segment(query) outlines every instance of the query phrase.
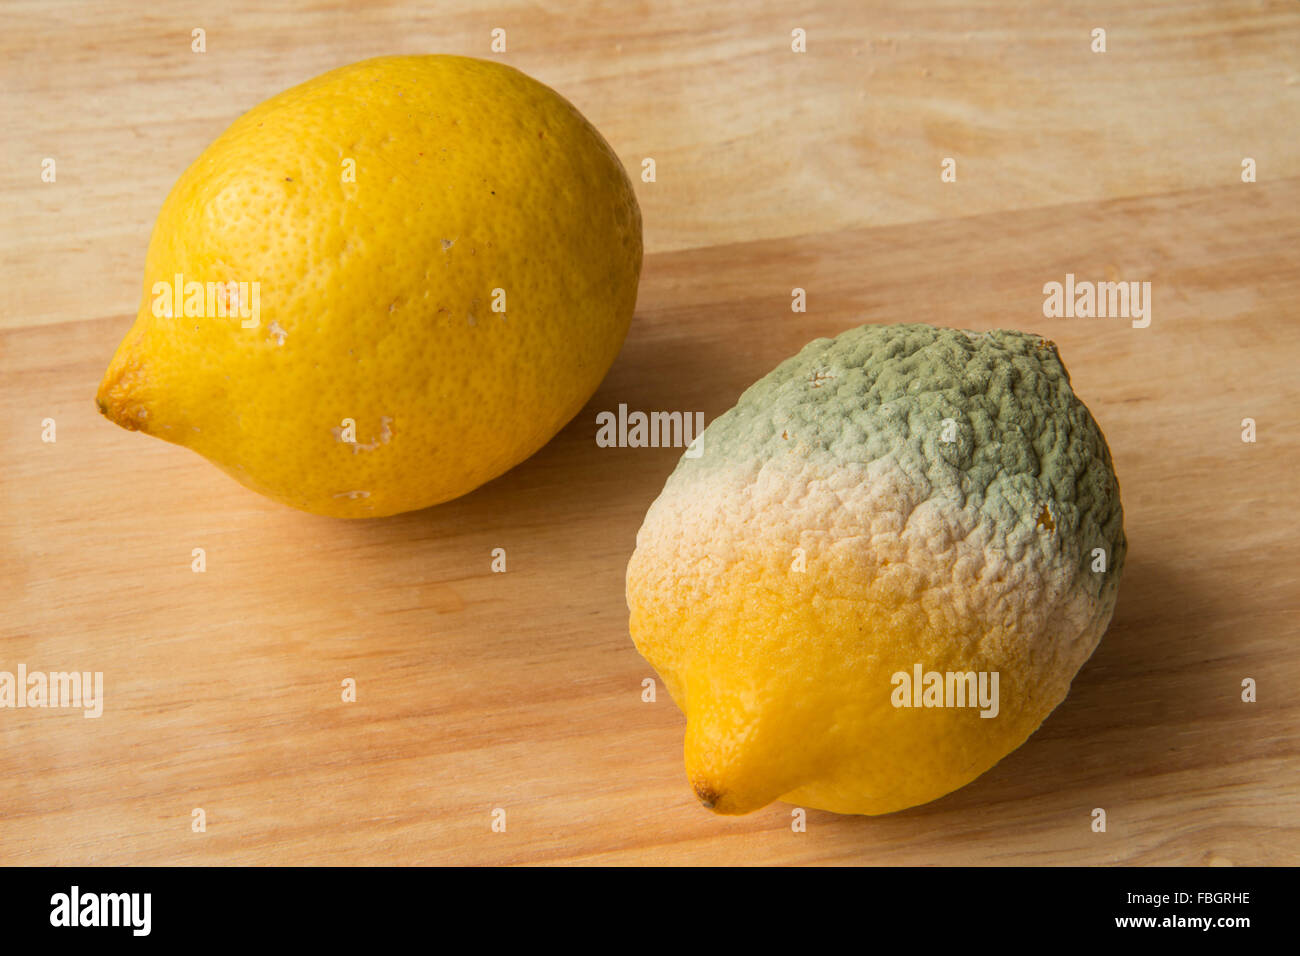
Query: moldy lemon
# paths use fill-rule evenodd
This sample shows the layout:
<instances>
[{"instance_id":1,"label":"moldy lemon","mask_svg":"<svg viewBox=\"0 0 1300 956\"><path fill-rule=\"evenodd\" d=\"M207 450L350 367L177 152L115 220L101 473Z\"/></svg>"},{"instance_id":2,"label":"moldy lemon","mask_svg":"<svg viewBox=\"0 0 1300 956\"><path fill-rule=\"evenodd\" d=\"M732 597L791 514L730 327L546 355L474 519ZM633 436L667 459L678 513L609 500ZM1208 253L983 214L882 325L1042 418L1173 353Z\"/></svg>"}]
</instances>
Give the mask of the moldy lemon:
<instances>
[{"instance_id":1,"label":"moldy lemon","mask_svg":"<svg viewBox=\"0 0 1300 956\"><path fill-rule=\"evenodd\" d=\"M1103 433L1076 394L1052 343L1014 330L972 333L920 325L868 326L814 341L750 388L702 434L698 456L683 457L647 514L626 573L631 635L687 717L684 762L699 800L721 814L747 813L776 800L843 813L882 814L930 801L970 782L1022 743L1065 697L1075 674L1093 651L1113 614L1126 548L1119 488ZM971 699L996 688L996 701Z\"/></svg>"},{"instance_id":2,"label":"moldy lemon","mask_svg":"<svg viewBox=\"0 0 1300 956\"><path fill-rule=\"evenodd\" d=\"M113 358L97 395L101 411L119 425L194 449L253 490L306 511L344 517L380 516L420 508L461 496L522 461L546 443L589 399L618 353L634 310L642 253L640 214L631 185L614 151L574 107L550 88L505 65L451 55L377 58L337 69L264 102L237 120L182 175L162 206L149 246L139 315Z\"/></svg>"}]
</instances>

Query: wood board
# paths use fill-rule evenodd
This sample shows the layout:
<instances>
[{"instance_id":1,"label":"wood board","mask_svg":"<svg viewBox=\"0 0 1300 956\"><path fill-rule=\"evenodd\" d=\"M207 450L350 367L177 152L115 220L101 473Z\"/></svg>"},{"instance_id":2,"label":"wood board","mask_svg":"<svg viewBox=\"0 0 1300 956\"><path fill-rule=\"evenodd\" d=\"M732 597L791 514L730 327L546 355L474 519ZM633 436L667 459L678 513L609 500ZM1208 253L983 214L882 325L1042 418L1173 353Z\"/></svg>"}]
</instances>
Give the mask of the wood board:
<instances>
[{"instance_id":1,"label":"wood board","mask_svg":"<svg viewBox=\"0 0 1300 956\"><path fill-rule=\"evenodd\" d=\"M0 668L103 670L104 714L0 709L0 863L1295 863L1300 849L1295 687L1300 678L1296 527L1300 206L1295 5L1186 5L1136 12L1108 3L1086 16L950 5L929 12L845 3L811 9L807 61L789 59L790 11L776 3L742 16L723 4L667 4L630 17L613 5L570 15L531 6L372 9L177 6L138 21L114 5L22 6L4 40L6 138L0 416L10 454L0 475ZM811 812L803 834L780 803L743 819L716 818L697 805L681 770L682 718L667 697L641 702L647 669L628 639L621 579L640 521L678 456L672 449L598 449L594 414L618 407L722 413L749 384L810 339L872 321L1031 329L1052 338L1109 439L1123 490L1130 554L1113 625L1066 701L1027 744L969 787L927 806L877 819ZM335 64L383 52L445 51L488 56L486 31L498 24L518 38L504 59L557 86L596 122L632 171L654 154L659 180L639 184L648 252L634 327L611 374L581 414L534 458L467 497L432 510L359 524L311 517L259 499L189 452L110 427L90 400L110 353L131 321L151 219L173 178L241 110ZM1065 277L1151 281L1152 323L1042 317L1042 285ZM1092 21L1108 26L1112 52L1087 52ZM189 53L189 29L208 23L208 59ZM40 157L59 156L58 183L40 183ZM1259 183L1240 182L1241 157L1259 160ZM939 162L957 156L958 183L940 183ZM808 313L790 312L791 288L808 289ZM1240 702L1242 678L1259 681L1259 703ZM1091 809L1107 808L1108 832L1091 832ZM508 573L490 573L495 547L507 549ZM40 442L44 418L57 420L57 443ZM358 681L357 703L339 699L345 677ZM192 548L206 549L207 572L191 572ZM1258 442L1242 443L1241 420L1257 421ZM507 832L491 831L495 807L507 809Z\"/></svg>"}]
</instances>

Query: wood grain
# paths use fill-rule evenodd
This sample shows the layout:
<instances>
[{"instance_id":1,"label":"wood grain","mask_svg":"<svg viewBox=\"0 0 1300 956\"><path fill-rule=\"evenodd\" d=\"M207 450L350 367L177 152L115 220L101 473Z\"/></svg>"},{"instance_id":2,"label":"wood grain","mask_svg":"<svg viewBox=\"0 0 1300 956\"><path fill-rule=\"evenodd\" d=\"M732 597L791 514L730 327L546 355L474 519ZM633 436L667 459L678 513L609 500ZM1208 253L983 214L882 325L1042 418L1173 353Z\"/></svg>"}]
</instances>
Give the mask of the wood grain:
<instances>
[{"instance_id":1,"label":"wood grain","mask_svg":"<svg viewBox=\"0 0 1300 956\"><path fill-rule=\"evenodd\" d=\"M1297 863L1298 853L1300 564L1296 527L1300 337L1300 158L1296 149L1300 9L1293 4L1097 5L1085 15L1012 4L758 6L684 3L651 6L373 5L356 14L330 2L278 10L174 4L141 18L113 4L10 4L1 49L5 84L0 419L7 455L0 473L0 668L104 671L105 713L0 709L0 863L1187 863ZM809 813L808 833L794 833L784 804L741 819L715 818L693 800L680 763L683 720L667 697L641 702L646 666L629 641L621 577L642 517L677 459L673 449L598 449L594 414L618 407L722 413L747 385L810 339L869 321L1031 329L1052 338L1112 445L1125 503L1130 555L1113 626L1065 702L1026 745L967 788L927 806L877 819ZM559 88L596 122L632 170L654 155L659 182L639 185L649 250L634 328L614 369L585 410L533 459L465 498L425 512L360 523L315 518L262 501L189 452L108 426L90 401L110 353L131 321L151 219L175 175L237 114L265 96L334 65L377 53L434 50L484 55L491 26L509 30L509 61ZM1042 285L1066 276L1152 282L1153 324L1138 330L1122 319L1044 319ZM1111 53L1088 53L1088 30L1107 27ZM809 54L788 53L790 27L809 29ZM207 28L209 54L189 53L189 29ZM958 157L958 183L939 183L938 161ZM58 183L40 183L40 158L58 157ZM1259 160L1259 183L1240 183L1241 157ZM808 314L789 311L794 286L808 289ZM1109 832L1090 832L1090 810L1107 808ZM1240 702L1242 678L1258 680L1259 703ZM495 547L507 549L508 573L489 572ZM57 420L57 443L39 441L45 417ZM1258 442L1240 441L1244 417L1258 422ZM494 807L507 809L507 832L490 831ZM339 699L345 677L358 681L357 703ZM206 573L189 570L194 547L207 550ZM190 832L193 808L207 811L207 832Z\"/></svg>"}]
</instances>

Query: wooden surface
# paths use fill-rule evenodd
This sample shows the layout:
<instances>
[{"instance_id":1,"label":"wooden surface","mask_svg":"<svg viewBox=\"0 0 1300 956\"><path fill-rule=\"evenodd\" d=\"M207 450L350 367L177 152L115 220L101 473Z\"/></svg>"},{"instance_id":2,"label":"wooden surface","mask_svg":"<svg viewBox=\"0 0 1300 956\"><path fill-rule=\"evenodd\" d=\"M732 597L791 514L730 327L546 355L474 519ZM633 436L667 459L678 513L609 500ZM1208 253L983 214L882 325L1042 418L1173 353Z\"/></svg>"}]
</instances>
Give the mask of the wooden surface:
<instances>
[{"instance_id":1,"label":"wooden surface","mask_svg":"<svg viewBox=\"0 0 1300 956\"><path fill-rule=\"evenodd\" d=\"M0 863L1295 863L1300 860L1297 541L1300 249L1300 6L1290 2L1089 5L1009 4L723 4L686 1L669 5L383 4L354 13L333 2L288 9L168 4L141 15L128 5L7 3L0 46L4 113L0 306L0 583L0 669L103 671L104 716L57 710L0 710ZM628 639L622 577L640 521L678 456L672 449L597 449L594 414L609 409L725 411L746 386L808 340L862 323L896 321L1035 330L1053 339L1110 442L1123 491L1130 553L1113 625L1066 701L1028 743L970 786L930 805L879 819L809 812L807 833L792 833L788 805L729 820L699 808L681 770L682 718L668 698L640 701L647 669ZM94 410L93 390L134 313L151 221L173 179L235 116L269 95L333 66L383 52L453 52L485 56L496 26L507 28L506 60L558 88L599 126L632 171L653 155L659 181L639 184L648 252L636 320L621 357L588 407L534 458L468 497L429 511L359 524L316 518L263 501L187 451L109 426ZM1152 282L1153 323L1042 317L1042 285L1066 276ZM1090 29L1107 28L1109 53L1090 53ZM791 28L808 29L808 53L789 52ZM790 313L793 287L808 289L809 312ZM208 54L190 53L192 27L206 28ZM940 183L939 163L956 157L958 182ZM1240 182L1245 156L1257 159L1259 183ZM1091 832L1092 808L1107 809L1108 832ZM57 158L57 183L39 180L45 156ZM508 573L489 572L496 547L507 549ZM1240 702L1245 677L1258 681L1258 703ZM42 419L57 420L57 443L40 441ZM358 702L341 702L343 679L357 680ZM492 833L492 809L507 810L507 832ZM1258 422L1258 442L1240 440L1245 417ZM207 550L207 572L190 571L196 547ZM193 809L205 809L207 832L191 832Z\"/></svg>"}]
</instances>

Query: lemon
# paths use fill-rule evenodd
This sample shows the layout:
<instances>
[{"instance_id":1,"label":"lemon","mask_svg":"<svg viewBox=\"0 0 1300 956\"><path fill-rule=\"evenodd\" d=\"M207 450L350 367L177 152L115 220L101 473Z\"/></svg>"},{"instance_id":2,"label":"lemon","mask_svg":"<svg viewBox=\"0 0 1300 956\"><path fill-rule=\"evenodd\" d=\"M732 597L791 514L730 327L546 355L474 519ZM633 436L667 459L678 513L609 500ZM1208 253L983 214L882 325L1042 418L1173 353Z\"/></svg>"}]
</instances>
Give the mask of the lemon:
<instances>
[{"instance_id":1,"label":"lemon","mask_svg":"<svg viewBox=\"0 0 1300 956\"><path fill-rule=\"evenodd\" d=\"M451 55L376 58L337 69L268 100L241 117L184 172L163 204L148 248L141 306L98 391L99 409L115 423L194 449L256 492L312 513L345 517L381 516L432 505L464 494L521 462L547 442L589 399L618 353L634 310L642 254L640 214L631 184L616 154L576 109L550 88L505 65Z\"/></svg>"},{"instance_id":2,"label":"lemon","mask_svg":"<svg viewBox=\"0 0 1300 956\"><path fill-rule=\"evenodd\" d=\"M1016 331L970 333L919 325L869 326L813 342L743 393L738 404L707 427L694 454L684 456L647 514L626 573L631 635L687 717L684 763L697 797L718 813L748 813L776 799L840 813L881 814L931 801L975 779L1025 740L1067 694L1073 676L1095 648L1112 615L1126 548L1118 484L1104 436L1071 385L1053 343Z\"/></svg>"}]
</instances>

